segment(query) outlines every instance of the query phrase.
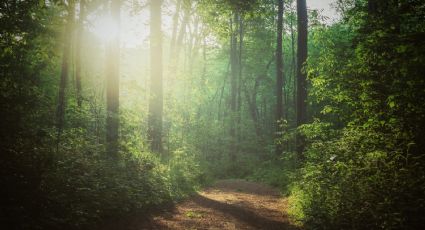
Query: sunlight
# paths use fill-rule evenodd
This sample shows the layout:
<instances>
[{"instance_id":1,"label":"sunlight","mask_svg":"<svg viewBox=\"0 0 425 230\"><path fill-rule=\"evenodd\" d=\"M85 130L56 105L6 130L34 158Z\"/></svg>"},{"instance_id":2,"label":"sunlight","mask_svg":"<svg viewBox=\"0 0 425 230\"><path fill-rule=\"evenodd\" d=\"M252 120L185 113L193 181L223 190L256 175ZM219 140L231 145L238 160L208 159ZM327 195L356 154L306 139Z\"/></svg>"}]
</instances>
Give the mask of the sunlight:
<instances>
[{"instance_id":1,"label":"sunlight","mask_svg":"<svg viewBox=\"0 0 425 230\"><path fill-rule=\"evenodd\" d=\"M111 41L116 38L119 34L120 33L120 29L118 25L112 18L110 15L106 15L93 22L93 31L94 33L102 42L107 43Z\"/></svg>"},{"instance_id":2,"label":"sunlight","mask_svg":"<svg viewBox=\"0 0 425 230\"><path fill-rule=\"evenodd\" d=\"M142 44L145 39L147 39L149 32L149 27L147 23L147 17L146 13L142 12L136 15L131 15L127 8L121 11L121 22L119 26L110 15L106 15L98 17L92 19L92 26L91 30L102 43L107 43L113 40L118 34L120 37L120 41L121 45L125 47L132 48Z\"/></svg>"},{"instance_id":3,"label":"sunlight","mask_svg":"<svg viewBox=\"0 0 425 230\"><path fill-rule=\"evenodd\" d=\"M91 26L90 31L103 43L107 43L112 40L118 35L120 36L120 42L123 47L130 48L134 48L141 45L148 39L149 35L149 11L145 9L140 11L136 14L130 12L130 9L123 7L121 10L121 21L119 27L108 13L102 16L97 16L94 14L89 17ZM170 16L166 15L163 15L163 32L165 36L169 36L171 33L172 20Z\"/></svg>"}]
</instances>

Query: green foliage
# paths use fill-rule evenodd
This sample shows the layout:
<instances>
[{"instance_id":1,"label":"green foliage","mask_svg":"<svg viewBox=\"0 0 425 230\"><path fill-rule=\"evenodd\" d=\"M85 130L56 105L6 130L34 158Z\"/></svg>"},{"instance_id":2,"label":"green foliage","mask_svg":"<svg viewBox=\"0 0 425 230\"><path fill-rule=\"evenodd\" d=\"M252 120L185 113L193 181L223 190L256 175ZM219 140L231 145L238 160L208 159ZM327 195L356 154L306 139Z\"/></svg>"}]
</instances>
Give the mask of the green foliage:
<instances>
[{"instance_id":1,"label":"green foliage","mask_svg":"<svg viewBox=\"0 0 425 230\"><path fill-rule=\"evenodd\" d=\"M104 145L95 146L81 129L67 131L64 135L64 141L58 154L53 154L52 164L47 168L40 183L40 192L48 199L40 215L43 221L37 224L43 227L56 228L69 227L81 229L88 228L105 219L119 215L125 215L132 211L144 211L155 206L181 199L194 192L205 181L202 177L202 173L195 158L195 153L187 150L180 150L175 152L167 164L161 163L160 159L153 154L145 152L122 152L121 158L117 163L105 158Z\"/></svg>"},{"instance_id":2,"label":"green foliage","mask_svg":"<svg viewBox=\"0 0 425 230\"><path fill-rule=\"evenodd\" d=\"M298 225L302 226L305 221L306 216L305 214L305 210L308 206L307 201L308 203L309 199L304 191L305 190L298 185L296 184L292 186L290 190L291 190L290 196L288 198L288 207L287 211L289 216L290 216L292 221Z\"/></svg>"},{"instance_id":3,"label":"green foliage","mask_svg":"<svg viewBox=\"0 0 425 230\"><path fill-rule=\"evenodd\" d=\"M167 175L163 166L149 154L134 156L127 156L119 162L111 162L98 155L75 151L67 151L56 157L55 163L44 176L41 186L49 201L44 218L51 226L70 226L81 228L105 218L126 213L132 210L143 210L154 205L160 204L171 200L170 193L167 186ZM61 212L54 211L61 210Z\"/></svg>"},{"instance_id":4,"label":"green foliage","mask_svg":"<svg viewBox=\"0 0 425 230\"><path fill-rule=\"evenodd\" d=\"M315 105L314 115L319 118L310 124L300 127L299 131L305 135L309 144L306 153L306 160L301 170L301 178L293 184L291 200L291 213L308 228L315 229L418 229L425 224L425 219L422 214L425 209L423 197L425 190L425 183L423 133L424 127L422 99L425 95L423 89L423 74L418 72L418 66L423 64L423 45L418 44L419 38L423 35L424 23L416 17L422 14L411 8L411 3L417 7L424 4L411 1L393 2L375 1L375 7L367 8L367 1L348 1L338 3L343 12L344 20L329 27L320 27L312 32L312 52L309 61L309 75L312 85L310 93L311 99ZM409 26L414 20L416 27Z\"/></svg>"},{"instance_id":5,"label":"green foliage","mask_svg":"<svg viewBox=\"0 0 425 230\"><path fill-rule=\"evenodd\" d=\"M175 199L179 199L188 195L194 192L201 184L205 184L207 182L204 174L196 158L197 154L193 150L186 148L174 151L170 160L168 164L168 172L170 179L171 186L170 190L171 192L171 196Z\"/></svg>"},{"instance_id":6,"label":"green foliage","mask_svg":"<svg viewBox=\"0 0 425 230\"><path fill-rule=\"evenodd\" d=\"M275 85L276 1L231 1L227 0L201 1L182 1L191 7L187 34L181 36L180 53L164 60L164 101L163 154L157 155L148 152L147 129L149 55L144 45L136 48L122 47L120 95L120 158L113 162L105 157L105 47L92 33L93 18L99 18L106 8L100 1L88 1L82 41L82 106L77 106L74 70L70 68L66 97L65 121L63 131L58 135L54 119L61 61L62 36L75 36L62 33L66 23L68 1L6 0L0 4L0 153L0 196L4 201L0 210L0 229L34 229L93 228L104 219L138 210L145 211L152 207L184 198L216 178L245 178L264 182L281 189L284 194L289 194L289 212L299 224L312 229L418 229L424 225L425 163L424 155L425 145L425 83L423 69L425 62L423 2L415 0L368 1L364 0L343 0L336 3L342 19L330 25L323 23L323 17L316 11L311 11L309 27L309 55L307 63L310 123L296 128L295 67L296 16L294 1L285 1L284 33L285 119L282 123L283 136L274 142L277 123L274 119ZM237 93L230 88L230 38L236 39L239 62ZM293 151L298 133L305 137L307 146L303 163ZM237 94L237 111L231 111L231 94ZM283 153L275 154L275 144L283 145ZM198 218L203 214L188 212L187 217ZM176 28L177 35L185 29ZM164 45L165 55L170 50ZM164 42L169 40L164 32Z\"/></svg>"},{"instance_id":7,"label":"green foliage","mask_svg":"<svg viewBox=\"0 0 425 230\"><path fill-rule=\"evenodd\" d=\"M283 194L287 194L289 191L289 186L294 179L293 166L288 165L286 168L281 166L285 163L282 161L264 161L261 165L257 166L255 171L251 175L246 178L250 180L259 181L280 189Z\"/></svg>"},{"instance_id":8,"label":"green foliage","mask_svg":"<svg viewBox=\"0 0 425 230\"><path fill-rule=\"evenodd\" d=\"M425 221L421 213L425 210L425 203L419 194L425 192L425 173L423 165L424 161L423 157L415 156L408 152L408 143L400 144L394 149L397 132L385 134L377 133L362 129L346 129L341 137L324 141L317 141L313 143L307 153L309 159L302 172L302 179L297 183L297 189L293 190L294 199L292 205L296 206L294 213L300 219L309 227L315 229L413 229L422 225Z\"/></svg>"}]
</instances>

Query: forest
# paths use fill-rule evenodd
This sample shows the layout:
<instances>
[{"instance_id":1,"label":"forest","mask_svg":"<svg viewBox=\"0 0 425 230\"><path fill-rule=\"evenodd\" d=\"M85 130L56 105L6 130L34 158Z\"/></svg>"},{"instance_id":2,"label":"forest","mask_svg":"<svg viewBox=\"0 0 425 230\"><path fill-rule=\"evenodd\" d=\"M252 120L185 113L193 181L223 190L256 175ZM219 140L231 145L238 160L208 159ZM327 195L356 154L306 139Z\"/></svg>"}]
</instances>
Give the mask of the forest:
<instances>
[{"instance_id":1,"label":"forest","mask_svg":"<svg viewBox=\"0 0 425 230\"><path fill-rule=\"evenodd\" d=\"M331 0L335 16L326 15L323 10L308 8L310 3L323 0L0 0L0 229L311 229L424 229L425 222L425 0Z\"/></svg>"}]
</instances>

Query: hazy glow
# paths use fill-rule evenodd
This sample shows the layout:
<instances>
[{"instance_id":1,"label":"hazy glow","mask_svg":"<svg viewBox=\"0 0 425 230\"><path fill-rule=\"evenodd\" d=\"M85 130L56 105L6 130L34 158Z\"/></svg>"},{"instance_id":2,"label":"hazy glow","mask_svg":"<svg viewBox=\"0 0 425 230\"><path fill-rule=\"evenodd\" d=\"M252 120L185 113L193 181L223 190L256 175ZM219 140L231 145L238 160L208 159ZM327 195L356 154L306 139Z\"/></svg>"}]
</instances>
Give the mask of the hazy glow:
<instances>
[{"instance_id":1,"label":"hazy glow","mask_svg":"<svg viewBox=\"0 0 425 230\"><path fill-rule=\"evenodd\" d=\"M131 14L128 8L124 8L121 12L121 42L122 46L130 48L134 48L135 47L140 46L148 39L149 33L149 11L146 9L136 13L137 14Z\"/></svg>"},{"instance_id":2,"label":"hazy glow","mask_svg":"<svg viewBox=\"0 0 425 230\"><path fill-rule=\"evenodd\" d=\"M102 43L106 43L114 38L119 34L120 38L121 46L129 48L133 48L145 45L149 37L149 8L145 8L137 12L132 12L129 6L124 5L121 9L120 27L119 28L108 14L101 16L94 14L89 16L90 31L96 35ZM165 36L169 36L171 32L172 19L170 15L164 12L162 16L162 29Z\"/></svg>"},{"instance_id":3,"label":"hazy glow","mask_svg":"<svg viewBox=\"0 0 425 230\"><path fill-rule=\"evenodd\" d=\"M93 32L101 41L106 43L111 41L117 37L120 32L120 29L117 23L112 19L110 15L106 15L101 17L94 21L93 26Z\"/></svg>"},{"instance_id":4,"label":"hazy glow","mask_svg":"<svg viewBox=\"0 0 425 230\"><path fill-rule=\"evenodd\" d=\"M145 46L146 43L149 37L149 8L147 7L137 12L132 12L130 7L124 4L121 10L120 27L115 23L111 16L107 14L100 16L93 14L89 16L89 21L91 26L90 30L96 35L102 43L107 43L115 38L119 33L120 37L121 46L129 48L134 48L140 46ZM322 11L323 15L328 17L330 21L336 20L338 17L334 9L330 5L337 0L307 0L307 6L311 9L316 9ZM172 14L175 10L175 5L172 4L168 6L166 5L163 6L162 24L162 29L165 37L169 37L171 34L172 20Z\"/></svg>"}]
</instances>

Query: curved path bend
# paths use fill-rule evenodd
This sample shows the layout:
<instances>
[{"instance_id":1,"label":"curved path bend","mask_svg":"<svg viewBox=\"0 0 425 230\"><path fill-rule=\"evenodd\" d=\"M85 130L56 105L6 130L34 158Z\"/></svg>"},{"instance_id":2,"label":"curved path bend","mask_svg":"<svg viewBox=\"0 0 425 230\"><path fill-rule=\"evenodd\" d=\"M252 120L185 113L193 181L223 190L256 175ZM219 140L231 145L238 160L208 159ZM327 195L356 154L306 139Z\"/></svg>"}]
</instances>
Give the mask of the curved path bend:
<instances>
[{"instance_id":1,"label":"curved path bend","mask_svg":"<svg viewBox=\"0 0 425 230\"><path fill-rule=\"evenodd\" d=\"M138 217L136 216L112 225L107 226L107 229L126 229L130 230L149 229L174 229L178 230L182 229L199 230L215 229L225 230L242 229L246 230L261 229L269 230L280 229L285 229L294 230L298 228L291 224L284 210L286 209L286 203L277 190L263 184L238 180L221 180L211 187L204 190L182 202L170 208L164 209L149 216Z\"/></svg>"}]
</instances>

